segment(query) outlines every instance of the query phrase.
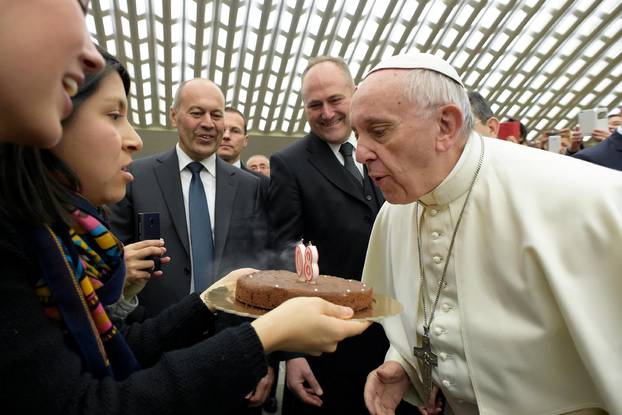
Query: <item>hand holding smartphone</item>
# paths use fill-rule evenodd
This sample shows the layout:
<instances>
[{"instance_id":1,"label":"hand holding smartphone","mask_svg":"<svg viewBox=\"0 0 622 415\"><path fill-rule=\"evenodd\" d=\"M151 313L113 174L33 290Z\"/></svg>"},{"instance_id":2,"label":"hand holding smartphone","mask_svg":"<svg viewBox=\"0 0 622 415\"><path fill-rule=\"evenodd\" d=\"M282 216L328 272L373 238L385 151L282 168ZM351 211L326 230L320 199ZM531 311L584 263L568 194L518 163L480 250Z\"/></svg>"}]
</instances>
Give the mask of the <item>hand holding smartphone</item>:
<instances>
[{"instance_id":1,"label":"hand holding smartphone","mask_svg":"<svg viewBox=\"0 0 622 415\"><path fill-rule=\"evenodd\" d=\"M559 135L549 135L548 138L548 151L556 153L560 153L561 147L561 135L557 134ZM556 131L556 133L560 133L558 132Z\"/></svg>"},{"instance_id":2,"label":"hand holding smartphone","mask_svg":"<svg viewBox=\"0 0 622 415\"><path fill-rule=\"evenodd\" d=\"M151 212L147 213L137 213L137 231L138 241L161 239L160 230L160 217L159 212ZM154 260L154 267L153 271L159 271L161 267L160 257L152 256L145 259Z\"/></svg>"},{"instance_id":3,"label":"hand holding smartphone","mask_svg":"<svg viewBox=\"0 0 622 415\"><path fill-rule=\"evenodd\" d=\"M586 135L592 135L592 131L599 129L600 130L608 130L608 124L607 109L603 108L596 108L594 109L583 110L578 114L578 119L580 126L581 131Z\"/></svg>"}]
</instances>

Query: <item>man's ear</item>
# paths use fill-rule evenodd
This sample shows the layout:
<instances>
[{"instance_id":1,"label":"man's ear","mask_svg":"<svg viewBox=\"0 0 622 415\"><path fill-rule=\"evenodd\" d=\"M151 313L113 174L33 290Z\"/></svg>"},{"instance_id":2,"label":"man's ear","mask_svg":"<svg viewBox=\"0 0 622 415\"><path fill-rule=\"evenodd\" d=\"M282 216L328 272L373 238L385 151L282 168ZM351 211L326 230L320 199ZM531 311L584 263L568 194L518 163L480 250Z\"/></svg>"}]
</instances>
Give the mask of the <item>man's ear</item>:
<instances>
[{"instance_id":1,"label":"man's ear","mask_svg":"<svg viewBox=\"0 0 622 415\"><path fill-rule=\"evenodd\" d=\"M438 108L438 124L439 130L436 145L437 151L444 152L452 148L456 141L458 140L460 131L463 124L463 116L462 112L458 106L454 104L446 104Z\"/></svg>"},{"instance_id":2,"label":"man's ear","mask_svg":"<svg viewBox=\"0 0 622 415\"><path fill-rule=\"evenodd\" d=\"M493 116L488 119L486 123L486 127L488 128L490 135L490 137L498 137L499 128L500 124L499 120L495 117Z\"/></svg>"},{"instance_id":3,"label":"man's ear","mask_svg":"<svg viewBox=\"0 0 622 415\"><path fill-rule=\"evenodd\" d=\"M173 107L175 106L171 106L170 109L169 114L171 121L171 123L173 127L177 127L176 117L177 113L177 110Z\"/></svg>"}]
</instances>

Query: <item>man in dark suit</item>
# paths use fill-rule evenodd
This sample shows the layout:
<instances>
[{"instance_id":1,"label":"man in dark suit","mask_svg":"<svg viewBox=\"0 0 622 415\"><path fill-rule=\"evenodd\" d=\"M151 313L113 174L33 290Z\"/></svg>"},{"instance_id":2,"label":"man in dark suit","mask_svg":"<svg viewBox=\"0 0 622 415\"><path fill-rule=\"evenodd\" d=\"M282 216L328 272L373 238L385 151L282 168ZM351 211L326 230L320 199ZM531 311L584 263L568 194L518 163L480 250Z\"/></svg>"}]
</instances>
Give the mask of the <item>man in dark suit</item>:
<instances>
[{"instance_id":1,"label":"man in dark suit","mask_svg":"<svg viewBox=\"0 0 622 415\"><path fill-rule=\"evenodd\" d=\"M236 167L246 170L240 159L242 151L248 146L248 135L247 131L246 118L242 112L232 107L226 107L224 115L224 129L223 138L218 148L217 153L219 157L228 163Z\"/></svg>"},{"instance_id":2,"label":"man in dark suit","mask_svg":"<svg viewBox=\"0 0 622 415\"><path fill-rule=\"evenodd\" d=\"M580 151L572 156L592 163L618 170L622 170L622 127L617 127L608 138L593 146ZM622 110L621 108L620 116L622 117Z\"/></svg>"},{"instance_id":3,"label":"man in dark suit","mask_svg":"<svg viewBox=\"0 0 622 415\"><path fill-rule=\"evenodd\" d=\"M281 267L293 269L293 245L302 239L318 247L320 273L360 280L367 246L373 222L384 200L380 192L367 175L364 167L354 161L352 151L356 146L356 140L352 137L349 116L350 102L354 89L353 81L346 64L340 58L320 57L311 60L303 75L302 86L302 97L311 132L302 139L271 157L271 180L269 194L269 213L274 246L283 252ZM287 386L284 396L283 414L367 414L363 398L364 385L368 373L384 360L388 342L380 325L374 324L362 335L342 342L335 353L312 357L290 359L287 363Z\"/></svg>"},{"instance_id":4,"label":"man in dark suit","mask_svg":"<svg viewBox=\"0 0 622 415\"><path fill-rule=\"evenodd\" d=\"M246 266L263 267L262 252L266 245L267 220L261 198L259 179L228 164L218 158L215 153L222 138L224 129L224 98L219 88L209 80L195 79L184 83L177 92L171 111L171 121L178 131L179 141L175 148L160 154L136 161L129 168L136 179L128 186L126 198L112 208L112 228L124 243L136 241L135 219L138 212L159 212L161 231L171 263L163 266L164 278L150 281L140 295L139 300L146 317L152 316L179 300L189 293L193 284L191 263L193 258L191 247L193 229L189 225L189 189L193 174L189 169L191 162L199 162L203 167L200 173L209 212L213 247L212 281L206 281L208 285L231 270Z\"/></svg>"},{"instance_id":5,"label":"man in dark suit","mask_svg":"<svg viewBox=\"0 0 622 415\"><path fill-rule=\"evenodd\" d=\"M224 133L224 96L216 84L204 79L193 79L182 84L177 91L170 113L172 124L177 128L179 140L175 148L160 154L136 161L129 168L135 179L128 187L126 197L119 203L111 207L111 223L114 233L125 243L137 241L135 218L139 212L159 212L161 232L171 262L162 266L164 277L151 279L139 295L139 305L132 317L139 320L153 316L180 300L192 291L200 292L231 270L244 267L266 268L266 248L268 241L267 220L259 178L230 165L217 157L216 152ZM249 402L259 406L267 395L271 382L263 378L257 389L264 397L252 396ZM225 315L217 320L218 329L235 323Z\"/></svg>"},{"instance_id":6,"label":"man in dark suit","mask_svg":"<svg viewBox=\"0 0 622 415\"><path fill-rule=\"evenodd\" d=\"M229 106L225 108L224 118L225 126L223 137L216 154L223 160L232 165L259 177L263 191L267 194L269 182L269 177L254 171L248 169L241 161L241 153L247 147L248 143L247 121L245 115L237 109Z\"/></svg>"}]
</instances>

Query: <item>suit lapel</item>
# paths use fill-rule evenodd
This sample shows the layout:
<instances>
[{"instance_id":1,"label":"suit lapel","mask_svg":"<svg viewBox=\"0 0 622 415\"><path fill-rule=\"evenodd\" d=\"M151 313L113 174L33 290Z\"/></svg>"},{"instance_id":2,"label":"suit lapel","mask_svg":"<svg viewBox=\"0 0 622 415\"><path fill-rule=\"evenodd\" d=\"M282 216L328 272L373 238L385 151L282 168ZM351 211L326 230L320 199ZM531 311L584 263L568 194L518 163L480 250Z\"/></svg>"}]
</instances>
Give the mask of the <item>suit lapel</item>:
<instances>
[{"instance_id":1,"label":"suit lapel","mask_svg":"<svg viewBox=\"0 0 622 415\"><path fill-rule=\"evenodd\" d=\"M175 148L173 148L170 152L166 153L160 158L156 159L159 163L153 168L162 193L163 198L165 201L175 229L188 256L190 256L189 241L186 222L185 211L179 168L179 163Z\"/></svg>"},{"instance_id":2,"label":"suit lapel","mask_svg":"<svg viewBox=\"0 0 622 415\"><path fill-rule=\"evenodd\" d=\"M617 128L611 136L610 135L610 140L614 148L618 151L622 151L622 135L618 133L618 132Z\"/></svg>"},{"instance_id":3,"label":"suit lapel","mask_svg":"<svg viewBox=\"0 0 622 415\"><path fill-rule=\"evenodd\" d=\"M349 194L364 203L366 203L361 190L345 175L346 171L336 158L334 154L328 145L314 134L310 132L307 147L309 154L309 161L320 173L336 186L344 192Z\"/></svg>"},{"instance_id":4,"label":"suit lapel","mask_svg":"<svg viewBox=\"0 0 622 415\"><path fill-rule=\"evenodd\" d=\"M229 165L221 159L216 158L216 184L214 237L216 269L218 269L219 259L223 257L226 243L228 236L229 228L238 182L236 172L237 168Z\"/></svg>"}]
</instances>

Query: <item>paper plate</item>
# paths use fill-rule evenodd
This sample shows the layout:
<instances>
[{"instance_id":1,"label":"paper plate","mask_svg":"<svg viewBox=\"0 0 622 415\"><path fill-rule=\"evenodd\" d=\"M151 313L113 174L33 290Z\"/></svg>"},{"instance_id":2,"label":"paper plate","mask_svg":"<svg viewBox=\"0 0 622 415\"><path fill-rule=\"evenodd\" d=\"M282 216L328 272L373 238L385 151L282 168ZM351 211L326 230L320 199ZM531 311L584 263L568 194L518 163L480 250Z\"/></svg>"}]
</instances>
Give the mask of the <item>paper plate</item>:
<instances>
[{"instance_id":1,"label":"paper plate","mask_svg":"<svg viewBox=\"0 0 622 415\"><path fill-rule=\"evenodd\" d=\"M256 318L268 312L268 310L252 307L239 302L235 300L235 287L238 276L226 277L218 281L204 292L201 297L204 302L219 310L236 315L247 317ZM402 304L395 299L381 294L374 293L371 308L355 312L351 320L360 320L379 321L386 317L398 314L403 310Z\"/></svg>"}]
</instances>

